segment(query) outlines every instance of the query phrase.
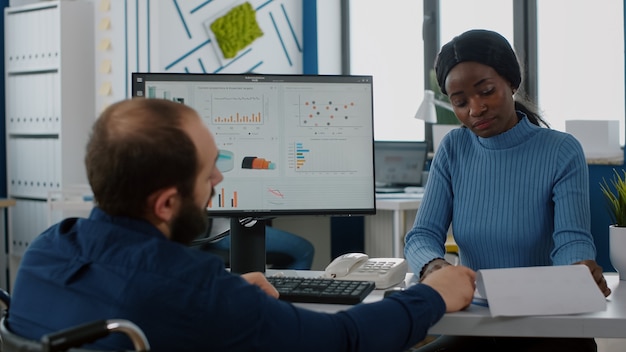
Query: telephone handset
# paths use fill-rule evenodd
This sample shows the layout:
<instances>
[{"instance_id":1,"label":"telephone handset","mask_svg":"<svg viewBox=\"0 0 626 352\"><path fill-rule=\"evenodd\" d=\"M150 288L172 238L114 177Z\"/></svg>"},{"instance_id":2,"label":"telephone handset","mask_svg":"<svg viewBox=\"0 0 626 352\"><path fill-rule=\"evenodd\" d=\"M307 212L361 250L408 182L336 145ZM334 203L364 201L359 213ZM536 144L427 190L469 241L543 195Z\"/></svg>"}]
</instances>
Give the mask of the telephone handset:
<instances>
[{"instance_id":1,"label":"telephone handset","mask_svg":"<svg viewBox=\"0 0 626 352\"><path fill-rule=\"evenodd\" d=\"M324 276L341 280L374 281L377 289L384 289L398 284L404 280L408 270L408 266L405 259L401 258L369 258L366 254L360 253L347 253L336 258L326 267Z\"/></svg>"}]
</instances>

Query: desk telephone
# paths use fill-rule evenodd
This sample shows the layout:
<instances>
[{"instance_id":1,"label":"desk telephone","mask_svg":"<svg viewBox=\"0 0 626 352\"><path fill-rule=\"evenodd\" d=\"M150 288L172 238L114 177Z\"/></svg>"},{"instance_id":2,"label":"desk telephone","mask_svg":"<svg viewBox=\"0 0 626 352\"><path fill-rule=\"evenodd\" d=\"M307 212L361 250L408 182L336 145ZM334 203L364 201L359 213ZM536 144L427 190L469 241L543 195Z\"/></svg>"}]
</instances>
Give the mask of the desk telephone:
<instances>
[{"instance_id":1,"label":"desk telephone","mask_svg":"<svg viewBox=\"0 0 626 352\"><path fill-rule=\"evenodd\" d=\"M336 258L326 267L324 275L326 277L342 280L373 281L378 289L384 289L398 284L404 280L408 270L408 266L406 260L402 258L370 258L366 254L360 253L347 253Z\"/></svg>"}]
</instances>

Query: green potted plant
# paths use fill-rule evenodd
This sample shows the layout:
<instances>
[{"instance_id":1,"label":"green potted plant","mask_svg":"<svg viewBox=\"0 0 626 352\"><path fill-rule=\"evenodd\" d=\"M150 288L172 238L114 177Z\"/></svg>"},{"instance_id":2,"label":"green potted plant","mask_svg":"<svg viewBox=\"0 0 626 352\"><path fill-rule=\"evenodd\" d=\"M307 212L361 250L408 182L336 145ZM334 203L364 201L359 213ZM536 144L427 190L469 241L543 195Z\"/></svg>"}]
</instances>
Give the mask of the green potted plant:
<instances>
[{"instance_id":1,"label":"green potted plant","mask_svg":"<svg viewBox=\"0 0 626 352\"><path fill-rule=\"evenodd\" d=\"M604 179L600 186L602 192L606 199L612 221L612 223L609 227L609 255L611 263L618 272L621 281L626 281L626 170L622 170L621 175L615 168L613 177L609 183Z\"/></svg>"},{"instance_id":2,"label":"green potted plant","mask_svg":"<svg viewBox=\"0 0 626 352\"><path fill-rule=\"evenodd\" d=\"M606 199L613 225L620 227L626 227L626 171L622 169L622 176L618 171L614 169L614 174L610 184L603 178L603 183L600 184L602 192Z\"/></svg>"}]
</instances>

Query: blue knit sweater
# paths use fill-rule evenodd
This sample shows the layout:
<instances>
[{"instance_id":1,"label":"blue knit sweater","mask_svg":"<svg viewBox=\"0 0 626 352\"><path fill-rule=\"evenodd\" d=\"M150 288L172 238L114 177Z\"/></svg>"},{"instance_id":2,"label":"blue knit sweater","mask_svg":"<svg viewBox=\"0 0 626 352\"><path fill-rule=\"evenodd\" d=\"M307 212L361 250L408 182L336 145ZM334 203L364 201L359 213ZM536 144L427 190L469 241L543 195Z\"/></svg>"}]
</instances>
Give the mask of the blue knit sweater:
<instances>
[{"instance_id":1,"label":"blue knit sweater","mask_svg":"<svg viewBox=\"0 0 626 352\"><path fill-rule=\"evenodd\" d=\"M580 260L595 259L595 248L590 230L590 212L588 171L581 144L569 134L533 125L522 113L522 119L513 129L494 137L480 138L465 128L454 129L443 139L432 163L424 196L414 223L405 240L405 254L413 271L419 273L425 264L435 258L444 256L444 244L450 224L460 251L461 263L475 270L493 268L572 264Z\"/></svg>"}]
</instances>

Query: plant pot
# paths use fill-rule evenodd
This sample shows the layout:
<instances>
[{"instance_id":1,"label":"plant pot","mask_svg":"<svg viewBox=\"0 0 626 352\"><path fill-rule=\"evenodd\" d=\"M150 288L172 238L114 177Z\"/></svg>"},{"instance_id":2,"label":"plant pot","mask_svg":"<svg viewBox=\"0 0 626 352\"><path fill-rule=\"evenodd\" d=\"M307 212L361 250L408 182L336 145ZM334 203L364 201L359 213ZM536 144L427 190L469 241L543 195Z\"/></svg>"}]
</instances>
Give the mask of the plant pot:
<instances>
[{"instance_id":1,"label":"plant pot","mask_svg":"<svg viewBox=\"0 0 626 352\"><path fill-rule=\"evenodd\" d=\"M626 227L617 227L612 224L609 228L609 255L611 263L615 269L619 274L620 281L626 281Z\"/></svg>"}]
</instances>

